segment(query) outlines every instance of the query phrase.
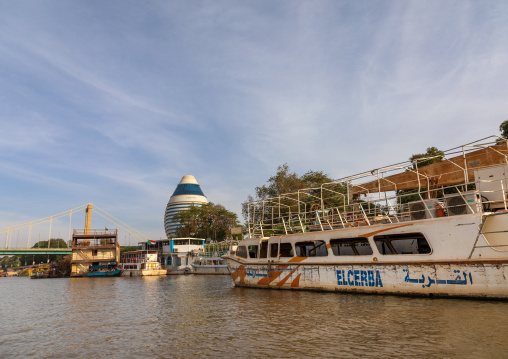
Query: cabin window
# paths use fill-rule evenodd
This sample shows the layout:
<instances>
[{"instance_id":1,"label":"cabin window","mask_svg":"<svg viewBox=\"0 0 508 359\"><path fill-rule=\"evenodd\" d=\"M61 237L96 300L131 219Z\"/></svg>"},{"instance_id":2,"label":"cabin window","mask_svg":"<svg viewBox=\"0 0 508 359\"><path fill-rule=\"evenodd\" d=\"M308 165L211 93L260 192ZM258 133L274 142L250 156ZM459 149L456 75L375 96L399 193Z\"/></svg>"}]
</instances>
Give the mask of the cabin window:
<instances>
[{"instance_id":1,"label":"cabin window","mask_svg":"<svg viewBox=\"0 0 508 359\"><path fill-rule=\"evenodd\" d=\"M246 246L238 246L236 252L236 254L238 257L247 258L247 250Z\"/></svg>"},{"instance_id":2,"label":"cabin window","mask_svg":"<svg viewBox=\"0 0 508 359\"><path fill-rule=\"evenodd\" d=\"M381 254L389 255L396 254L430 254L431 250L430 245L422 233L406 233L402 234L381 235L374 236L374 240L378 249Z\"/></svg>"},{"instance_id":3,"label":"cabin window","mask_svg":"<svg viewBox=\"0 0 508 359\"><path fill-rule=\"evenodd\" d=\"M330 245L332 249L333 254L337 256L343 256L366 255L372 255L373 253L372 249L369 243L367 238L361 237L355 238L348 238L334 239L330 240Z\"/></svg>"},{"instance_id":4,"label":"cabin window","mask_svg":"<svg viewBox=\"0 0 508 359\"><path fill-rule=\"evenodd\" d=\"M93 251L92 249L92 256L97 256L98 254L98 250L94 249Z\"/></svg>"},{"instance_id":5,"label":"cabin window","mask_svg":"<svg viewBox=\"0 0 508 359\"><path fill-rule=\"evenodd\" d=\"M270 246L270 257L277 257L278 255L278 243L271 243Z\"/></svg>"},{"instance_id":6,"label":"cabin window","mask_svg":"<svg viewBox=\"0 0 508 359\"><path fill-rule=\"evenodd\" d=\"M249 259L250 258L257 258L258 246L256 245L250 245L252 246L248 246Z\"/></svg>"},{"instance_id":7,"label":"cabin window","mask_svg":"<svg viewBox=\"0 0 508 359\"><path fill-rule=\"evenodd\" d=\"M268 241L264 241L262 243L261 241L260 252L259 258L267 258Z\"/></svg>"},{"instance_id":8,"label":"cabin window","mask_svg":"<svg viewBox=\"0 0 508 359\"><path fill-rule=\"evenodd\" d=\"M296 253L297 256L302 257L325 256L329 255L328 254L325 241L318 240L314 241L297 242L295 245Z\"/></svg>"},{"instance_id":9,"label":"cabin window","mask_svg":"<svg viewBox=\"0 0 508 359\"><path fill-rule=\"evenodd\" d=\"M280 257L293 257L294 255L293 248L291 243L280 243Z\"/></svg>"}]
</instances>

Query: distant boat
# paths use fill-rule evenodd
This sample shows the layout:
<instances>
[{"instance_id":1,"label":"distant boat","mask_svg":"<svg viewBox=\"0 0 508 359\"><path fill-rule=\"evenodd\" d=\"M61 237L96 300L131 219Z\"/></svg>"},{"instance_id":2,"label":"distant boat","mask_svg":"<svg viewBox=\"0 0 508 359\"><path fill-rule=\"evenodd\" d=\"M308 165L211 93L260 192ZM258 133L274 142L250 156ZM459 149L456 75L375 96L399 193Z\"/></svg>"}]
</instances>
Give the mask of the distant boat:
<instances>
[{"instance_id":1,"label":"distant boat","mask_svg":"<svg viewBox=\"0 0 508 359\"><path fill-rule=\"evenodd\" d=\"M193 268L191 265L194 256L203 251L204 247L205 239L195 238L175 238L170 240L170 246L163 246L163 255L169 258L164 262L168 263L167 268L169 275L180 274L193 274Z\"/></svg>"},{"instance_id":2,"label":"distant boat","mask_svg":"<svg viewBox=\"0 0 508 359\"><path fill-rule=\"evenodd\" d=\"M221 257L197 257L191 264L194 274L220 275L226 275L230 274L229 270Z\"/></svg>"},{"instance_id":3,"label":"distant boat","mask_svg":"<svg viewBox=\"0 0 508 359\"><path fill-rule=\"evenodd\" d=\"M50 276L51 269L51 265L43 265L34 268L29 269L29 275L30 279L36 279L49 278Z\"/></svg>"},{"instance_id":4,"label":"distant boat","mask_svg":"<svg viewBox=\"0 0 508 359\"><path fill-rule=\"evenodd\" d=\"M119 269L116 263L110 263L108 264L90 265L88 271L87 276L90 277L115 277L120 276L122 271Z\"/></svg>"},{"instance_id":5,"label":"distant boat","mask_svg":"<svg viewBox=\"0 0 508 359\"><path fill-rule=\"evenodd\" d=\"M163 269L158 257L158 250L138 250L124 253L121 260L120 267L122 271L122 276L158 276L167 274L167 270Z\"/></svg>"}]
</instances>

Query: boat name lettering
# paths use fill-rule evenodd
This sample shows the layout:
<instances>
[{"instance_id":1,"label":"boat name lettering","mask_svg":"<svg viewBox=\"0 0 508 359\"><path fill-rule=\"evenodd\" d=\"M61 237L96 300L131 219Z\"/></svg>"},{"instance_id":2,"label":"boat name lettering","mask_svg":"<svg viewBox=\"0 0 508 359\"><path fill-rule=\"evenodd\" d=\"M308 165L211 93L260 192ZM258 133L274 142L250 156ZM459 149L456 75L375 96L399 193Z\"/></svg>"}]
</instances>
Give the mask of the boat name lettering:
<instances>
[{"instance_id":1,"label":"boat name lettering","mask_svg":"<svg viewBox=\"0 0 508 359\"><path fill-rule=\"evenodd\" d=\"M379 270L364 270L353 269L349 270L337 270L336 272L338 285L356 286L379 287L383 287L381 276Z\"/></svg>"},{"instance_id":2,"label":"boat name lettering","mask_svg":"<svg viewBox=\"0 0 508 359\"><path fill-rule=\"evenodd\" d=\"M442 279L433 279L429 276L427 276L428 281L425 285L426 280L424 274L421 275L421 278L410 278L409 269L402 269L406 274L404 281L410 283L418 283L422 284L422 287L429 287L433 284L462 285L468 285L468 276L470 284L473 284L472 276L471 273L462 272L463 276L462 278L460 270L454 270L454 273L458 274L454 279L450 279L446 280Z\"/></svg>"},{"instance_id":3,"label":"boat name lettering","mask_svg":"<svg viewBox=\"0 0 508 359\"><path fill-rule=\"evenodd\" d=\"M258 271L256 269L252 268L247 268L246 271L246 276L253 277L265 277L268 275L265 273L258 273Z\"/></svg>"}]
</instances>

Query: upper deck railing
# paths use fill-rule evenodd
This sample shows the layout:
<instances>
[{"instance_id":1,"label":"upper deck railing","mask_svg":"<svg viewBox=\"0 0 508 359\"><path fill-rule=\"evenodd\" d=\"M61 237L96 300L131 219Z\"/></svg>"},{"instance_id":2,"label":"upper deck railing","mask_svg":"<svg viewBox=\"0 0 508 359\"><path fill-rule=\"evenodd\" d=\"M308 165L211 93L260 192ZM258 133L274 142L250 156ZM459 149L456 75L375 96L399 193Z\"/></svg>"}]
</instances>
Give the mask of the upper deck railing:
<instances>
[{"instance_id":1,"label":"upper deck railing","mask_svg":"<svg viewBox=\"0 0 508 359\"><path fill-rule=\"evenodd\" d=\"M74 235L82 235L103 236L111 236L119 234L117 229L88 229L90 230L82 229L74 229L73 232Z\"/></svg>"},{"instance_id":2,"label":"upper deck railing","mask_svg":"<svg viewBox=\"0 0 508 359\"><path fill-rule=\"evenodd\" d=\"M508 147L507 140L498 136L492 136L444 152L444 156L427 157L379 168L323 184L319 187L305 189L249 203L247 207L249 238L262 237L302 232L319 231L360 226L367 226L380 223L396 223L415 220L482 212L489 212L507 208L508 188ZM436 162L421 166L432 161Z\"/></svg>"},{"instance_id":3,"label":"upper deck railing","mask_svg":"<svg viewBox=\"0 0 508 359\"><path fill-rule=\"evenodd\" d=\"M109 247L117 245L117 236L118 232L117 229L107 230L109 229L91 229L87 230L81 229L74 229L73 233L73 237L71 241L72 248L95 247Z\"/></svg>"}]
</instances>

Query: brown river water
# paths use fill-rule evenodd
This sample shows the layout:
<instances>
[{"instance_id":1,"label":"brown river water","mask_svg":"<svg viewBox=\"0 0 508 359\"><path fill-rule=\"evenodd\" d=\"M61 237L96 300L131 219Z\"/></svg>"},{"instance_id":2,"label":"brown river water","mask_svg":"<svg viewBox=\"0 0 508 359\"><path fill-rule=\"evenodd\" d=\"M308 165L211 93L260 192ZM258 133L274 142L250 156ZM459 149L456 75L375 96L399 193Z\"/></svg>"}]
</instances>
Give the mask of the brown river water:
<instances>
[{"instance_id":1,"label":"brown river water","mask_svg":"<svg viewBox=\"0 0 508 359\"><path fill-rule=\"evenodd\" d=\"M0 358L245 358L427 358L508 358L508 302L415 298L384 296L235 288L229 276L189 276L125 278L90 278L56 279L0 278Z\"/></svg>"}]
</instances>

